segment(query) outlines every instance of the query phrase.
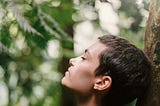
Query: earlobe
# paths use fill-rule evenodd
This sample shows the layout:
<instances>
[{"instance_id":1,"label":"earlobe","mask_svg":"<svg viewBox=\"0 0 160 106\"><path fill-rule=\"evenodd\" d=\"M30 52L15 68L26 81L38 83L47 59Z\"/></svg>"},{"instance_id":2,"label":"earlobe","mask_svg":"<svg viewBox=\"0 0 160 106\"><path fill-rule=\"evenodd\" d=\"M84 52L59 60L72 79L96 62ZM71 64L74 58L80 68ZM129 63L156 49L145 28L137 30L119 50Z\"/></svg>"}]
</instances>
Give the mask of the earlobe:
<instances>
[{"instance_id":1,"label":"earlobe","mask_svg":"<svg viewBox=\"0 0 160 106\"><path fill-rule=\"evenodd\" d=\"M109 90L110 86L111 88L112 80L110 76L100 76L98 77L97 77L94 85L94 89L97 90L101 91L105 90Z\"/></svg>"}]
</instances>

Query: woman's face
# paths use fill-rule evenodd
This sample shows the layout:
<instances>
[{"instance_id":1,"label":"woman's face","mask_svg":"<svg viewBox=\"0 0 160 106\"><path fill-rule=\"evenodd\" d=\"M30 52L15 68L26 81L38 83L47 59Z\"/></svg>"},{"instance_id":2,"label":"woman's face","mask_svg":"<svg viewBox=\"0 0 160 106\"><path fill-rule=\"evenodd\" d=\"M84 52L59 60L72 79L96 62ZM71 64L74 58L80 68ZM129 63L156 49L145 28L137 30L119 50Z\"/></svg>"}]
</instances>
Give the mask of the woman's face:
<instances>
[{"instance_id":1,"label":"woman's face","mask_svg":"<svg viewBox=\"0 0 160 106\"><path fill-rule=\"evenodd\" d=\"M62 80L62 84L65 86L78 93L83 93L85 94L90 93L93 89L93 88L95 81L96 76L95 75L95 71L98 67L100 63L99 62L99 57L100 53L106 49L106 46L100 42L98 41L92 45L87 49L85 51L81 56L74 58L70 59L69 63L70 65L70 66L66 72L65 75Z\"/></svg>"}]
</instances>

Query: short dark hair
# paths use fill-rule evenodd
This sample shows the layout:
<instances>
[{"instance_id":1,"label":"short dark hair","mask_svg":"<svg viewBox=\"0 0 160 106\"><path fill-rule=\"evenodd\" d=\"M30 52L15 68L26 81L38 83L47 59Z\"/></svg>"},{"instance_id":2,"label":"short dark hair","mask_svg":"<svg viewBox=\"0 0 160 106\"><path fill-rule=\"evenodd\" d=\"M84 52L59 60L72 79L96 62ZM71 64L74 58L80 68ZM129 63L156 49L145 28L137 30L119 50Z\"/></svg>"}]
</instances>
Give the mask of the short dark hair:
<instances>
[{"instance_id":1,"label":"short dark hair","mask_svg":"<svg viewBox=\"0 0 160 106\"><path fill-rule=\"evenodd\" d=\"M100 61L100 63L99 67L95 70L96 75L107 75L111 77L112 79L112 83L110 91L104 96L103 101L104 105L106 102L107 106L121 106L132 101L137 98L141 97L146 89L148 88L151 82L151 64L148 58L144 53L144 52L132 44L128 41L122 38L116 36L110 35L104 35L106 36L99 37L99 41L105 45L107 47L105 51L101 53L99 57Z\"/></svg>"}]
</instances>

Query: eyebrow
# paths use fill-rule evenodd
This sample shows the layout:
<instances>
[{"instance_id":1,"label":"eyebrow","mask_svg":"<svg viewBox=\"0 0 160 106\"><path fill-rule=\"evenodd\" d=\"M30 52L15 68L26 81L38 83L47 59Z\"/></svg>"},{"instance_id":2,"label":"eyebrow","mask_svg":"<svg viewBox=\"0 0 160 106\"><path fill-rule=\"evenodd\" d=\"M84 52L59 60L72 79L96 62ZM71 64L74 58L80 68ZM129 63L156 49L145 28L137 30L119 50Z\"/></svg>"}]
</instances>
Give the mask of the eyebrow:
<instances>
[{"instance_id":1,"label":"eyebrow","mask_svg":"<svg viewBox=\"0 0 160 106\"><path fill-rule=\"evenodd\" d=\"M88 49L85 49L85 53L89 55L89 57L92 57L91 54Z\"/></svg>"},{"instance_id":2,"label":"eyebrow","mask_svg":"<svg viewBox=\"0 0 160 106\"><path fill-rule=\"evenodd\" d=\"M88 52L88 49L85 49L85 53Z\"/></svg>"}]
</instances>

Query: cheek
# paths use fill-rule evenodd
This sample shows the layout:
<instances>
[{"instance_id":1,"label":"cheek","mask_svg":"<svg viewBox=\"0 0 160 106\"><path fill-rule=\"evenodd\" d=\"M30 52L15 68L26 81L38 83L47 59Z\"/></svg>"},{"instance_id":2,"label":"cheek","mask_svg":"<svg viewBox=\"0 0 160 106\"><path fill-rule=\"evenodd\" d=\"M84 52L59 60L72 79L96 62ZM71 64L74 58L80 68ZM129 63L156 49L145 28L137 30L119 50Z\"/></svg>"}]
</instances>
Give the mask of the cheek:
<instances>
[{"instance_id":1,"label":"cheek","mask_svg":"<svg viewBox=\"0 0 160 106\"><path fill-rule=\"evenodd\" d=\"M87 64L80 64L75 66L71 68L70 69L70 75L66 74L64 78L62 80L62 84L74 91L76 92L85 93L83 94L88 93L92 90L94 83L94 79L95 77L94 72L97 66L92 64L93 65Z\"/></svg>"},{"instance_id":2,"label":"cheek","mask_svg":"<svg viewBox=\"0 0 160 106\"><path fill-rule=\"evenodd\" d=\"M86 70L86 69L85 67L83 71L83 68L80 68L82 69L77 72L73 73L73 75L71 77L72 80L71 81L72 86L75 91L78 91L82 93L85 92L85 93L90 91L92 89L94 82L94 75L91 71L93 70Z\"/></svg>"}]
</instances>

